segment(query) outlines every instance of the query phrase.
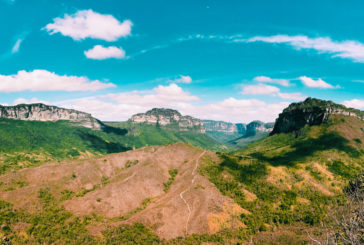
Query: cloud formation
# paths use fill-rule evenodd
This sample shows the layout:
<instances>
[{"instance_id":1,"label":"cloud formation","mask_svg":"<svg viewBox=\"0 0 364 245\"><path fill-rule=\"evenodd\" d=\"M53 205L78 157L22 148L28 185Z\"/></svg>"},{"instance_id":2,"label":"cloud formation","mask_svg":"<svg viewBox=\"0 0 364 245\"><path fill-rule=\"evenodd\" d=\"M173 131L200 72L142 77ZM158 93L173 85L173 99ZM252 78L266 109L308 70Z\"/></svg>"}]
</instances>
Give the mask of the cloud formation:
<instances>
[{"instance_id":1,"label":"cloud formation","mask_svg":"<svg viewBox=\"0 0 364 245\"><path fill-rule=\"evenodd\" d=\"M331 38L327 37L310 38L310 37L302 35L293 36L285 35L275 35L273 36L258 36L247 39L237 40L235 41L240 42L262 42L271 43L286 44L291 46L297 49L312 49L317 51L321 53L328 53L335 57L347 58L352 60L358 62L364 63L364 44L360 42L356 41L349 40L345 41L333 41Z\"/></svg>"},{"instance_id":2,"label":"cloud formation","mask_svg":"<svg viewBox=\"0 0 364 245\"><path fill-rule=\"evenodd\" d=\"M361 99L351 99L353 100L349 100L342 102L342 104L348 107L359 109L359 110L363 110L364 108L364 99L360 100Z\"/></svg>"},{"instance_id":3,"label":"cloud formation","mask_svg":"<svg viewBox=\"0 0 364 245\"><path fill-rule=\"evenodd\" d=\"M147 111L155 107L159 107L176 109L185 115L190 115L202 119L225 120L235 122L249 122L254 120L273 121L283 109L289 105L289 102L267 103L261 100L253 99L239 99L231 97L218 102L208 103L204 103L197 97L184 90L176 84L170 84L167 86L160 85L151 90L133 91L121 93L114 93L59 102L55 103L60 106L66 107L88 112L99 119L107 121L123 121L128 119L134 114Z\"/></svg>"},{"instance_id":4,"label":"cloud formation","mask_svg":"<svg viewBox=\"0 0 364 245\"><path fill-rule=\"evenodd\" d=\"M180 75L179 77L173 80L171 80L171 82L176 83L183 83L190 84L192 82L192 78L189 76Z\"/></svg>"},{"instance_id":5,"label":"cloud formation","mask_svg":"<svg viewBox=\"0 0 364 245\"><path fill-rule=\"evenodd\" d=\"M300 76L299 79L305 86L313 88L325 88L330 89L335 88L334 86L324 81L320 78L316 80L313 79L309 77L305 76Z\"/></svg>"},{"instance_id":6,"label":"cloud formation","mask_svg":"<svg viewBox=\"0 0 364 245\"><path fill-rule=\"evenodd\" d=\"M278 79L272 78L265 76L258 76L252 79L254 80L254 81L263 83L267 83L278 84L282 86L286 86L286 87L290 86L290 83L288 79Z\"/></svg>"},{"instance_id":7,"label":"cloud formation","mask_svg":"<svg viewBox=\"0 0 364 245\"><path fill-rule=\"evenodd\" d=\"M34 70L29 72L22 70L16 74L12 75L0 75L0 92L8 92L31 91L94 91L107 88L116 87L113 83L104 83L98 80L91 80L86 77L82 77L62 75L58 75L52 72L45 70Z\"/></svg>"},{"instance_id":8,"label":"cloud formation","mask_svg":"<svg viewBox=\"0 0 364 245\"><path fill-rule=\"evenodd\" d=\"M131 31L132 23L129 19L121 22L115 18L111 15L106 15L97 13L90 9L91 10L81 10L71 15L65 14L63 18L58 17L53 19L53 23L47 24L45 28L51 35L56 33L60 33L65 36L68 36L75 40L82 40L88 38L99 39L107 41L115 41L120 38L130 35Z\"/></svg>"},{"instance_id":9,"label":"cloud formation","mask_svg":"<svg viewBox=\"0 0 364 245\"><path fill-rule=\"evenodd\" d=\"M13 54L18 52L20 48L20 46L23 40L23 38L21 38L17 39L17 40L12 48L11 53Z\"/></svg>"},{"instance_id":10,"label":"cloud formation","mask_svg":"<svg viewBox=\"0 0 364 245\"><path fill-rule=\"evenodd\" d=\"M120 59L124 59L125 57L125 51L121 48L120 48L113 46L105 47L101 45L96 45L91 49L84 52L84 53L87 58L92 59L102 60L111 58Z\"/></svg>"},{"instance_id":11,"label":"cloud formation","mask_svg":"<svg viewBox=\"0 0 364 245\"><path fill-rule=\"evenodd\" d=\"M283 99L290 100L301 100L305 98L301 93L282 93L278 87L273 86L260 83L256 85L249 85L243 86L241 93L245 95L267 95L279 97Z\"/></svg>"}]
</instances>

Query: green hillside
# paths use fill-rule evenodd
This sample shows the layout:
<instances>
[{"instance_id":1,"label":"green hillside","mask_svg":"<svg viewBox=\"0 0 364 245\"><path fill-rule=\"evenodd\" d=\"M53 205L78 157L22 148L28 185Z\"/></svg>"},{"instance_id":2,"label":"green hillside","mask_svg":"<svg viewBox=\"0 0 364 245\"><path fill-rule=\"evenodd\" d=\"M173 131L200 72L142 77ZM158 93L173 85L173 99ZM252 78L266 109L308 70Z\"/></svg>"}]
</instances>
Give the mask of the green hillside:
<instances>
[{"instance_id":1,"label":"green hillside","mask_svg":"<svg viewBox=\"0 0 364 245\"><path fill-rule=\"evenodd\" d=\"M132 147L138 148L147 145L163 145L178 142L183 142L192 144L192 145L201 147L206 149L218 151L223 151L228 150L226 146L218 142L206 134L204 134L192 131L180 131L177 125L162 126L150 124L142 123L118 122L120 123L107 123L107 125L117 128L125 129L128 133L125 135L126 145Z\"/></svg>"},{"instance_id":2,"label":"green hillside","mask_svg":"<svg viewBox=\"0 0 364 245\"><path fill-rule=\"evenodd\" d=\"M279 229L292 230L296 227L316 227L319 232L322 222L330 222L330 215L346 201L342 190L347 186L349 180L353 179L364 170L364 122L358 118L336 115L331 117L328 123L317 126L306 127L297 132L277 134L263 139L249 145L245 148L231 153L219 153L219 160L210 159L210 163L206 164L200 171L219 188L222 193L231 197L245 209L249 211L252 215L244 215L241 219L252 234L262 231L271 231ZM283 238L298 241L299 234L291 235L291 238Z\"/></svg>"},{"instance_id":3,"label":"green hillside","mask_svg":"<svg viewBox=\"0 0 364 245\"><path fill-rule=\"evenodd\" d=\"M107 126L101 131L99 131L73 125L67 121L47 122L0 119L0 134L1 138L0 145L0 174L11 169L17 169L31 166L35 166L45 162L68 159L88 158L93 156L126 151L135 148L139 148L148 145L162 145L181 141L185 142L208 149L217 150L224 150L224 146L206 135L192 132L182 132L174 130L166 130L155 126L143 125L127 128L129 129Z\"/></svg>"},{"instance_id":4,"label":"green hillside","mask_svg":"<svg viewBox=\"0 0 364 245\"><path fill-rule=\"evenodd\" d=\"M269 135L269 132L256 132L254 135L244 136L237 138L234 139L228 142L228 144L233 146L237 148L242 148L250 144L266 137Z\"/></svg>"}]
</instances>

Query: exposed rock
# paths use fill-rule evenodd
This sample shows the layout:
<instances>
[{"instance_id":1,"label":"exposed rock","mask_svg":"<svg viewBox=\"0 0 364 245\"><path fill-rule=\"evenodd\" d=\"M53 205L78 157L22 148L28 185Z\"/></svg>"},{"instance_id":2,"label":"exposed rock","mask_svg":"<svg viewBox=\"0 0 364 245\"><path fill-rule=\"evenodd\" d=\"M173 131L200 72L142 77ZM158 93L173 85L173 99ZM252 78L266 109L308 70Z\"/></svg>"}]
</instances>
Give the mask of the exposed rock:
<instances>
[{"instance_id":1,"label":"exposed rock","mask_svg":"<svg viewBox=\"0 0 364 245\"><path fill-rule=\"evenodd\" d=\"M21 104L14 106L0 106L0 118L15 119L22 120L45 121L52 121L65 120L73 122L77 125L98 130L103 129L103 124L98 120L92 117L91 114L86 113L71 109L66 109L54 106L51 106L40 103L35 104Z\"/></svg>"},{"instance_id":2,"label":"exposed rock","mask_svg":"<svg viewBox=\"0 0 364 245\"><path fill-rule=\"evenodd\" d=\"M354 117L364 120L364 112L355 109L347 108L345 106L337 104L331 101L328 101L311 98L307 98L305 101L298 103L293 103L281 113L275 123L273 131L272 130L271 135L279 133L284 133L296 131L306 126L319 125L328 121L331 115L342 115Z\"/></svg>"},{"instance_id":3,"label":"exposed rock","mask_svg":"<svg viewBox=\"0 0 364 245\"><path fill-rule=\"evenodd\" d=\"M273 123L266 123L259 121L253 121L246 126L246 130L245 137L248 137L253 136L257 134L257 132L262 132L266 133L267 132L271 132L273 128Z\"/></svg>"},{"instance_id":4,"label":"exposed rock","mask_svg":"<svg viewBox=\"0 0 364 245\"><path fill-rule=\"evenodd\" d=\"M177 127L181 131L187 131L192 130L201 133L205 133L205 129L203 124L201 120L195 118L190 116L182 116L178 111L170 109L160 108L155 108L144 113L140 113L132 116L130 120L134 123L141 123L156 124L162 126L173 126Z\"/></svg>"},{"instance_id":5,"label":"exposed rock","mask_svg":"<svg viewBox=\"0 0 364 245\"><path fill-rule=\"evenodd\" d=\"M206 120L202 120L204 126L207 132L208 131L218 132L229 133L237 133L244 134L246 130L246 125L241 123L237 124L222 121Z\"/></svg>"}]
</instances>

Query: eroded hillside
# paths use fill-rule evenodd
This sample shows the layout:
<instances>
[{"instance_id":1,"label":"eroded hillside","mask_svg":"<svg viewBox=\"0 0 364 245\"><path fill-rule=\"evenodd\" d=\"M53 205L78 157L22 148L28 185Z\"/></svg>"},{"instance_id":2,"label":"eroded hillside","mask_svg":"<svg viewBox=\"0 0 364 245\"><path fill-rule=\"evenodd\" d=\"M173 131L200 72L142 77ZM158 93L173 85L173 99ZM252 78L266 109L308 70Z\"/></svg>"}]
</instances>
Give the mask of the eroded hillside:
<instances>
[{"instance_id":1,"label":"eroded hillside","mask_svg":"<svg viewBox=\"0 0 364 245\"><path fill-rule=\"evenodd\" d=\"M200 164L208 159L216 158L215 154L186 144L179 143L171 145L156 147L149 147L123 153L109 155L99 159L48 164L39 167L26 169L0 176L1 188L0 199L12 204L14 208L29 215L43 212L45 208L41 201L41 196L46 194L52 197L55 206L59 207L64 206L66 212L73 217L90 218L89 224L84 225L91 237L102 240L103 234L109 227L116 227L130 224L141 223L150 228L162 239L170 239L198 234L214 234L225 228L231 228L238 229L246 226L239 220L240 215L250 213L240 207L230 198L221 194L216 187L198 172ZM9 232L23 239L31 241L44 234L34 234L34 228L29 230L17 229L21 224L25 227L31 226L26 219L13 220L9 221Z\"/></svg>"}]
</instances>

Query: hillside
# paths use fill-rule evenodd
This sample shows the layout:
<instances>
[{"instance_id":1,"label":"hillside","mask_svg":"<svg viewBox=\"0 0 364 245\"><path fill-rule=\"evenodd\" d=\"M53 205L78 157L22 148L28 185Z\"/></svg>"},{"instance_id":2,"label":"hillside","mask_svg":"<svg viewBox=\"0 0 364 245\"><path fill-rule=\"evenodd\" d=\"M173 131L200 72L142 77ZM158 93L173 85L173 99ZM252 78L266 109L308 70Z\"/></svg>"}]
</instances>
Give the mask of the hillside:
<instances>
[{"instance_id":1,"label":"hillside","mask_svg":"<svg viewBox=\"0 0 364 245\"><path fill-rule=\"evenodd\" d=\"M148 145L161 145L178 142L187 142L207 149L223 151L227 149L224 145L214 140L205 134L184 128L181 130L175 125L169 125L169 127L161 127L160 125L143 123L129 123L109 124L109 126L93 118L86 113L40 104L34 104L30 105L20 105L12 107L7 107L6 111L1 112L0 125L0 133L1 137L0 146L0 174L10 170L23 168L40 165L46 162L63 160L68 159L84 159L111 153L121 152L135 148L139 148ZM90 122L98 123L99 127L91 127Z\"/></svg>"},{"instance_id":2,"label":"hillside","mask_svg":"<svg viewBox=\"0 0 364 245\"><path fill-rule=\"evenodd\" d=\"M178 237L189 237L193 234L201 234L193 239L217 240L222 238L224 228L236 229L245 227L239 220L240 215L247 212L236 204L232 199L221 194L211 182L198 173L198 166L207 159L215 158L214 153L182 143L177 143L172 145L147 147L132 151L108 155L98 159L48 164L35 168L30 168L0 176L0 193L2 214L0 220L7 228L2 231L15 243L73 243L75 238L81 244L109 244L112 240L116 241L135 242L142 238L143 244L169 239L172 245L179 241Z\"/></svg>"},{"instance_id":3,"label":"hillside","mask_svg":"<svg viewBox=\"0 0 364 245\"><path fill-rule=\"evenodd\" d=\"M87 158L99 155L125 151L130 149L124 140L125 130L104 126L103 130L95 130L75 125L68 121L47 122L15 120L11 119L0 119L0 133L1 137L0 146L0 173L14 169L24 168L32 166L36 166L45 162L55 161L67 159L72 159Z\"/></svg>"},{"instance_id":4,"label":"hillside","mask_svg":"<svg viewBox=\"0 0 364 245\"><path fill-rule=\"evenodd\" d=\"M344 202L343 190L347 185L349 180L353 179L364 170L364 121L360 118L345 113L339 114L335 111L327 116L327 120L315 125L306 125L299 129L285 133L278 133L251 144L245 148L229 154L225 153L220 154L220 162L212 162L204 167L202 171L218 188L222 193L234 199L241 207L249 211L253 214L243 219L246 225L253 229L253 232L266 231L266 237L262 234L255 236L256 242L260 242L268 236L276 238L279 245L279 239L289 240L304 244L311 241L305 233L312 227L317 230L310 231L317 236L322 233L321 223L330 224L331 218ZM290 125L294 124L296 119L300 120L301 117L290 118L291 121L281 119L286 117L284 111L277 120L275 127L282 121ZM295 111L299 115L305 112L311 102L309 100L299 105L303 108L303 112ZM351 110L340 106L344 111Z\"/></svg>"},{"instance_id":5,"label":"hillside","mask_svg":"<svg viewBox=\"0 0 364 245\"><path fill-rule=\"evenodd\" d=\"M318 124L306 125L290 132L275 133L234 152L228 153L210 151L184 143L177 143L161 146L149 146L134 150L102 156L97 158L50 163L41 166L8 172L0 176L0 218L3 240L10 240L16 244L70 244L202 244L206 243L219 244L266 244L267 239L273 244L311 244L313 239L325 239L326 227L332 227L332 217L345 208L347 203L345 188L364 170L364 121L355 115L343 113L339 114L334 111ZM162 128L159 124L135 123L129 122L118 125L129 130L119 137L148 140L158 138L162 134L192 133L200 136L205 134ZM291 125L301 117L288 117L282 112L274 127L283 122ZM308 100L300 104L301 113L296 109L295 114L305 113L312 102ZM81 128L101 135L105 132ZM56 123L45 122L54 125L65 123L61 121ZM340 231L336 224L334 232ZM344 112L351 109L343 108ZM116 132L110 133L116 137Z\"/></svg>"}]
</instances>

